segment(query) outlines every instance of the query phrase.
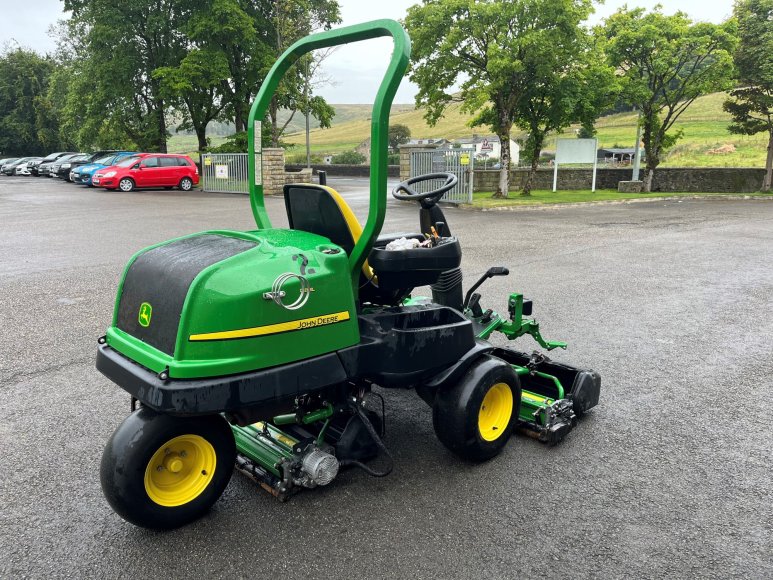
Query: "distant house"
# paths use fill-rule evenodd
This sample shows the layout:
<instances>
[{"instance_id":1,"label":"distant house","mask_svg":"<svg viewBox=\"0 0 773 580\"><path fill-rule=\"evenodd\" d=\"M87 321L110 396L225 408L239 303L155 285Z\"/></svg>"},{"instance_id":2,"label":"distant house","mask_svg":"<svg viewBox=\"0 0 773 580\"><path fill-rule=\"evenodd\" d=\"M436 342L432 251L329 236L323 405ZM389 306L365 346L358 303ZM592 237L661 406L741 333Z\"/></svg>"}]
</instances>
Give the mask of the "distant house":
<instances>
[{"instance_id":1,"label":"distant house","mask_svg":"<svg viewBox=\"0 0 773 580\"><path fill-rule=\"evenodd\" d=\"M500 159L501 155L501 144L499 138L495 135L484 136L474 135L472 138L465 138L457 139L454 143L459 144L463 147L474 147L476 160L482 160L486 158L493 158ZM510 156L512 165L518 165L520 158L520 146L514 140L510 139Z\"/></svg>"}]
</instances>

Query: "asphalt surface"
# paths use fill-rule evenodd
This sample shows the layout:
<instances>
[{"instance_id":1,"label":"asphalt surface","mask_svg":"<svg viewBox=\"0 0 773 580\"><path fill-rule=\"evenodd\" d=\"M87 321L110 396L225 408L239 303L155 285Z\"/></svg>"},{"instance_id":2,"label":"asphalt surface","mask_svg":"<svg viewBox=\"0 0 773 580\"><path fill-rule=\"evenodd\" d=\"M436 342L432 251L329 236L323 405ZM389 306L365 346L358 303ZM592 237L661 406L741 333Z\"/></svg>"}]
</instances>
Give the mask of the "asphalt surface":
<instances>
[{"instance_id":1,"label":"asphalt surface","mask_svg":"<svg viewBox=\"0 0 773 580\"><path fill-rule=\"evenodd\" d=\"M128 412L129 397L94 370L96 340L109 324L118 277L131 253L151 243L208 228L254 228L247 199L241 196L157 191L125 194L86 189L50 179L0 177L0 540L0 577L191 578L195 577L398 578L773 577L772 417L773 353L773 203L762 201L683 201L510 212L447 211L448 222L462 243L467 284L492 265L506 265L512 275L485 283L483 304L503 311L508 291L520 289L531 299L546 338L568 341L571 347L553 358L600 371L603 382L601 402L560 445L550 449L526 437L514 437L500 456L483 465L464 464L445 450L433 434L430 409L411 391L388 391L386 441L397 462L392 476L376 480L357 470L344 471L331 486L303 493L282 505L238 473L207 517L175 532L157 533L134 528L113 513L101 495L98 468L103 445ZM390 200L387 230L416 230L418 209ZM363 180L331 180L362 214L367 200ZM282 200L268 199L269 210L284 224ZM529 339L519 340L520 349L532 349Z\"/></svg>"}]
</instances>

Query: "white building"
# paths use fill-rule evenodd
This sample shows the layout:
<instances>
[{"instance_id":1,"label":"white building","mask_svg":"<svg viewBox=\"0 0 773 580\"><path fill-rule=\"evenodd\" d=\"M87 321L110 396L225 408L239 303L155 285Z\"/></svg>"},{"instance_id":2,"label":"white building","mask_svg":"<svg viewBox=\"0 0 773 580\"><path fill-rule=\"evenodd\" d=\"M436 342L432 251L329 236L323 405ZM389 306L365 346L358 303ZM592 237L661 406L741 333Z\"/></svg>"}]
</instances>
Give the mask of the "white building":
<instances>
[{"instance_id":1,"label":"white building","mask_svg":"<svg viewBox=\"0 0 773 580\"><path fill-rule=\"evenodd\" d=\"M476 162L480 162L487 158L496 158L498 161L501 157L501 144L499 139L496 135L484 136L475 135L471 138L466 138L458 139L454 142L460 144L464 147L475 147ZM520 157L520 147L514 140L510 139L510 147L511 165L518 166Z\"/></svg>"}]
</instances>

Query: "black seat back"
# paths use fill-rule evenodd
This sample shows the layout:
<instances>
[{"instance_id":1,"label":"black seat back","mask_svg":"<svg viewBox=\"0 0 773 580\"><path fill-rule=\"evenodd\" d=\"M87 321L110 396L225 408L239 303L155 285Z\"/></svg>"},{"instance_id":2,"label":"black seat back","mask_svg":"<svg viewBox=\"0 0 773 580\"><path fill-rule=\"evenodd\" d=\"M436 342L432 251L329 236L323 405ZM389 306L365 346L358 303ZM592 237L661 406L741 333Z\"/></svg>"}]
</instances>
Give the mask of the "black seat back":
<instances>
[{"instance_id":1,"label":"black seat back","mask_svg":"<svg viewBox=\"0 0 773 580\"><path fill-rule=\"evenodd\" d=\"M290 228L320 235L326 237L333 243L341 247L347 254L351 254L355 244L355 239L343 211L332 193L325 187L312 184L290 184L284 186L284 197Z\"/></svg>"}]
</instances>

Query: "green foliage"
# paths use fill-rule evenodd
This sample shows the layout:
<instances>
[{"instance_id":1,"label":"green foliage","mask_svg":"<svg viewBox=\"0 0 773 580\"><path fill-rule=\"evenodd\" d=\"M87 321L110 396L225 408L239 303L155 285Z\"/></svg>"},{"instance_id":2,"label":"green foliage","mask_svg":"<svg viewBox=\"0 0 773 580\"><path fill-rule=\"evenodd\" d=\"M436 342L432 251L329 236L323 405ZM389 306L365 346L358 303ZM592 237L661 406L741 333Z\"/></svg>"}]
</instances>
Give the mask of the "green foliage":
<instances>
[{"instance_id":1,"label":"green foliage","mask_svg":"<svg viewBox=\"0 0 773 580\"><path fill-rule=\"evenodd\" d=\"M338 164L359 165L365 163L366 157L358 152L353 150L343 152L332 157L332 164Z\"/></svg>"},{"instance_id":2,"label":"green foliage","mask_svg":"<svg viewBox=\"0 0 773 580\"><path fill-rule=\"evenodd\" d=\"M248 149L248 135L247 131L242 131L233 134L227 137L224 142L217 146L207 148L207 152L214 153L247 153ZM262 123L262 147L271 147L272 137L271 129L268 123Z\"/></svg>"},{"instance_id":3,"label":"green foliage","mask_svg":"<svg viewBox=\"0 0 773 580\"><path fill-rule=\"evenodd\" d=\"M75 65L76 76L71 87L69 110L82 118L78 126L78 142L84 146L104 144L115 139L127 138L143 150L166 150L167 129L166 120L168 105L160 79L154 74L157 69L178 65L183 58L188 41L183 31L185 13L183 0L133 0L129 2L116 2L112 0L65 0L65 10L72 11L67 40L77 57Z\"/></svg>"},{"instance_id":4,"label":"green foliage","mask_svg":"<svg viewBox=\"0 0 773 580\"><path fill-rule=\"evenodd\" d=\"M610 104L615 80L611 71L597 56L581 23L591 14L591 0L484 0L473 2L462 0L430 0L421 5L410 8L405 22L413 41L413 62L411 78L419 87L416 104L427 108L426 118L430 124L436 123L452 101L461 100L463 110L475 113L470 125L489 125L502 141L502 168L498 195L507 196L510 132L514 124L529 131L536 162L547 132L561 129L573 122L593 120L602 106Z\"/></svg>"},{"instance_id":5,"label":"green foliage","mask_svg":"<svg viewBox=\"0 0 773 580\"><path fill-rule=\"evenodd\" d=\"M400 154L398 153L390 153L389 155L388 153L387 164L390 165L399 165L400 163Z\"/></svg>"},{"instance_id":6,"label":"green foliage","mask_svg":"<svg viewBox=\"0 0 773 580\"><path fill-rule=\"evenodd\" d=\"M411 131L409 127L403 124L398 123L389 126L388 135L388 139L389 147L394 150L401 144L407 143L411 137Z\"/></svg>"},{"instance_id":7,"label":"green foliage","mask_svg":"<svg viewBox=\"0 0 773 580\"><path fill-rule=\"evenodd\" d=\"M269 4L267 21L268 25L267 41L272 48L276 58L296 41L316 31L329 29L335 24L341 22L340 9L337 0L276 0ZM281 110L299 111L304 115L308 113L319 121L319 127L328 128L335 112L321 96L311 96L314 72L327 53L322 53L316 57L310 54L300 58L296 65L286 73L273 97L268 113L268 121L272 128L272 145L276 147L280 145L280 140L293 116L280 125L279 116Z\"/></svg>"},{"instance_id":8,"label":"green foliage","mask_svg":"<svg viewBox=\"0 0 773 580\"><path fill-rule=\"evenodd\" d=\"M0 153L9 155L42 154L60 148L63 144L60 138L57 110L49 95L51 80L55 70L55 64L52 59L40 56L33 52L18 48L0 55Z\"/></svg>"},{"instance_id":9,"label":"green foliage","mask_svg":"<svg viewBox=\"0 0 773 580\"><path fill-rule=\"evenodd\" d=\"M773 179L773 0L739 0L735 6L735 16L738 23L739 44L734 56L739 81L743 86L730 92L732 98L726 101L723 106L724 110L731 114L733 122L728 128L732 133L751 135L763 132L768 132L768 152L766 160L766 174L762 189L770 192Z\"/></svg>"},{"instance_id":10,"label":"green foliage","mask_svg":"<svg viewBox=\"0 0 773 580\"><path fill-rule=\"evenodd\" d=\"M706 23L694 23L682 11L670 16L662 14L659 7L648 13L642 8L629 9L624 7L607 19L603 27L598 30L610 64L622 73L622 97L628 102L636 106L642 113L643 138L647 160L647 174L644 187L648 192L655 169L659 164L663 153L681 137L681 131L671 131L678 118L698 96L727 88L731 82L733 66L731 54L736 43L733 22L717 25Z\"/></svg>"}]
</instances>

